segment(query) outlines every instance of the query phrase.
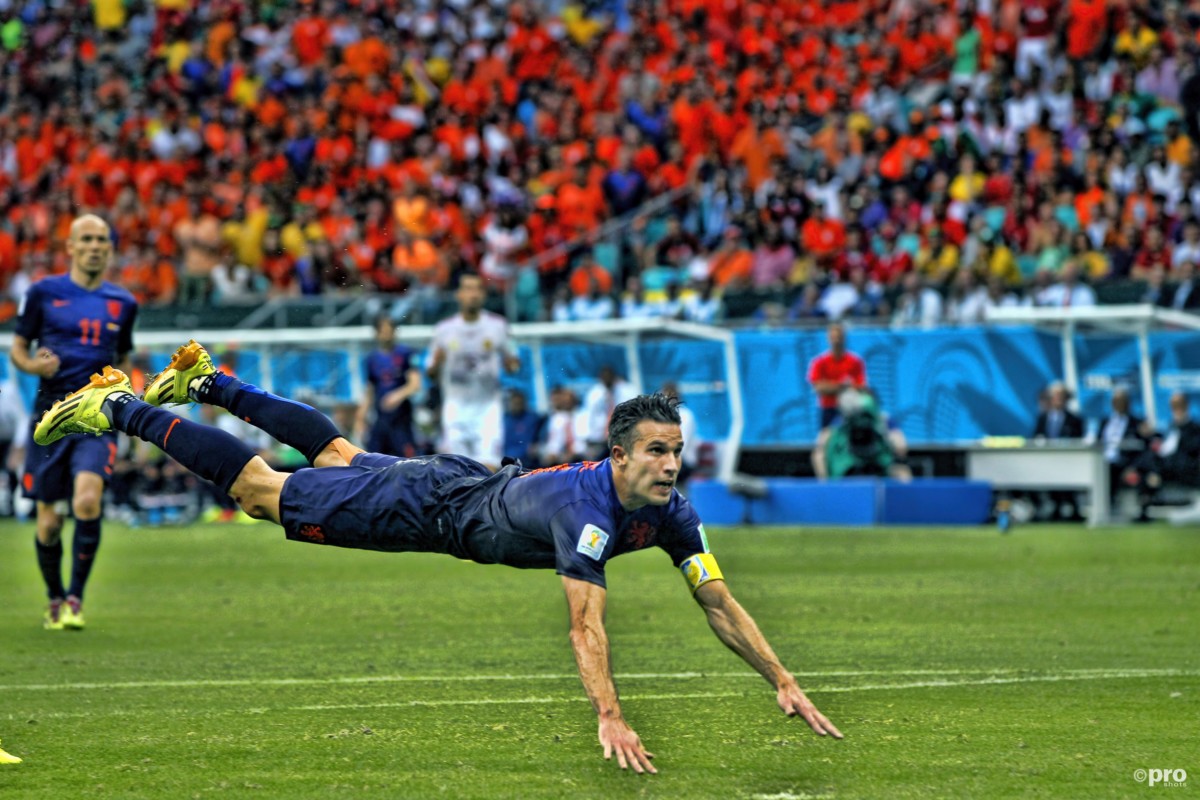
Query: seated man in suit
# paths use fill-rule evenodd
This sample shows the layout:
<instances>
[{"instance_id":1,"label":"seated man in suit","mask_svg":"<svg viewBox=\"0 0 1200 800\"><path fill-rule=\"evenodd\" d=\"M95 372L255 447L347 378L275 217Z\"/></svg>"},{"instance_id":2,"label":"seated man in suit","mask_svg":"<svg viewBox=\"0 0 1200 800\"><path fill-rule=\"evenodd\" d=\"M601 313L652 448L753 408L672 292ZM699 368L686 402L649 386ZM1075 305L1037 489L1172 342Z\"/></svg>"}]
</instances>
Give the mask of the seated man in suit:
<instances>
[{"instance_id":1,"label":"seated man in suit","mask_svg":"<svg viewBox=\"0 0 1200 800\"><path fill-rule=\"evenodd\" d=\"M1081 439L1085 433L1083 419L1068 408L1069 393L1064 384L1057 381L1048 386L1046 392L1046 408L1037 418L1034 434L1035 440L1046 440ZM1073 520L1082 520L1084 516L1080 513L1078 494L1071 491L1054 491L1046 494L1053 506L1052 519L1067 518ZM1070 506L1072 512L1068 515L1063 511L1066 506Z\"/></svg>"},{"instance_id":2,"label":"seated man in suit","mask_svg":"<svg viewBox=\"0 0 1200 800\"><path fill-rule=\"evenodd\" d=\"M1147 509L1155 500L1164 482L1180 483L1191 486L1200 486L1200 423L1191 418L1188 396L1178 390L1170 398L1171 420L1166 433L1153 439L1148 449L1144 451L1124 473L1123 478L1127 485L1138 487L1141 506L1141 520L1149 519Z\"/></svg>"},{"instance_id":3,"label":"seated man in suit","mask_svg":"<svg viewBox=\"0 0 1200 800\"><path fill-rule=\"evenodd\" d=\"M1115 499L1120 480L1126 470L1142 457L1153 432L1142 419L1132 414L1128 387L1118 386L1113 391L1111 398L1111 414L1101 422L1097 437L1109 466L1110 480L1110 501Z\"/></svg>"}]
</instances>

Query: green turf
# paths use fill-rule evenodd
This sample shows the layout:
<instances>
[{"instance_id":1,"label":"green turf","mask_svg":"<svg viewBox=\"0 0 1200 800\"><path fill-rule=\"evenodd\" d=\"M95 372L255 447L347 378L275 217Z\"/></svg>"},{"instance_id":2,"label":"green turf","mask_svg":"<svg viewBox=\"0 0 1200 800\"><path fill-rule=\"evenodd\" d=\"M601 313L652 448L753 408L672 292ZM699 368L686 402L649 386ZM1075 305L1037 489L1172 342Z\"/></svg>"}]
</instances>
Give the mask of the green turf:
<instances>
[{"instance_id":1,"label":"green turf","mask_svg":"<svg viewBox=\"0 0 1200 800\"><path fill-rule=\"evenodd\" d=\"M1200 532L1153 527L1094 532L1072 527L1023 527L1006 537L989 528L933 530L712 530L709 538L733 589L820 708L847 734L843 742L821 739L776 711L772 691L714 638L664 554L654 551L619 558L609 566L609 626L626 716L657 757L658 777L628 775L600 758L593 714L574 675L560 584L554 574L472 565L445 557L374 554L287 543L271 525L132 530L108 524L87 605L90 629L80 634L43 632L30 525L0 523L0 736L26 763L0 769L0 798L425 798L657 798L1128 797L1151 791L1132 777L1137 768L1187 769L1194 774L1180 793L1200 789L1196 739L1200 708Z\"/></svg>"}]
</instances>

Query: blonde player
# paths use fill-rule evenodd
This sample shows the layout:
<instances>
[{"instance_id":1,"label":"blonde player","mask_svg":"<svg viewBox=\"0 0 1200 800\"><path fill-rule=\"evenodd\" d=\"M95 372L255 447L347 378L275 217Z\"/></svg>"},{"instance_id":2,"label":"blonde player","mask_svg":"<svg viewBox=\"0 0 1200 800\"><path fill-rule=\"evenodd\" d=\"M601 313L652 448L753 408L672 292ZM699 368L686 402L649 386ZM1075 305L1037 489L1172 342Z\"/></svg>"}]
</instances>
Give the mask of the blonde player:
<instances>
[{"instance_id":1,"label":"blonde player","mask_svg":"<svg viewBox=\"0 0 1200 800\"><path fill-rule=\"evenodd\" d=\"M484 310L485 288L481 276L466 273L460 279L456 295L460 312L436 326L427 376L440 384L442 395L442 430L441 451L465 455L494 469L498 468L502 460L503 442L503 402L500 378L502 370L514 373L519 367L519 361L509 343L507 322L500 316Z\"/></svg>"}]
</instances>

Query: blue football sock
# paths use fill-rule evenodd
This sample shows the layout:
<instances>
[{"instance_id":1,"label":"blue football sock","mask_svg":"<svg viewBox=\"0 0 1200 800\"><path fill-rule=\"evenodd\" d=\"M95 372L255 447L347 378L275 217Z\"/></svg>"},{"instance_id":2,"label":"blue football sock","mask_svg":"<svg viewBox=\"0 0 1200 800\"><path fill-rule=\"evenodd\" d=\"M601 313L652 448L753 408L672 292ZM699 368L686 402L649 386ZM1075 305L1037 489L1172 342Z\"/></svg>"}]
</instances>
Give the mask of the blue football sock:
<instances>
[{"instance_id":1,"label":"blue football sock","mask_svg":"<svg viewBox=\"0 0 1200 800\"><path fill-rule=\"evenodd\" d=\"M310 463L335 439L342 435L329 418L311 406L274 395L253 385L221 373L215 373L195 391L195 400L221 407L265 432L278 441L301 452Z\"/></svg>"},{"instance_id":2,"label":"blue football sock","mask_svg":"<svg viewBox=\"0 0 1200 800\"><path fill-rule=\"evenodd\" d=\"M63 598L65 594L61 574L61 563L63 551L61 539L52 545L44 545L35 537L35 545L38 565L47 588L48 596L51 600Z\"/></svg>"},{"instance_id":3,"label":"blue football sock","mask_svg":"<svg viewBox=\"0 0 1200 800\"><path fill-rule=\"evenodd\" d=\"M101 538L101 518L90 520L76 520L73 544L73 561L71 581L67 594L82 600L85 588Z\"/></svg>"},{"instance_id":4,"label":"blue football sock","mask_svg":"<svg viewBox=\"0 0 1200 800\"><path fill-rule=\"evenodd\" d=\"M129 394L113 394L105 403L104 410L116 428L155 445L197 475L211 481L227 493L248 462L256 456L255 450L223 430L190 421L164 409L153 407Z\"/></svg>"}]
</instances>

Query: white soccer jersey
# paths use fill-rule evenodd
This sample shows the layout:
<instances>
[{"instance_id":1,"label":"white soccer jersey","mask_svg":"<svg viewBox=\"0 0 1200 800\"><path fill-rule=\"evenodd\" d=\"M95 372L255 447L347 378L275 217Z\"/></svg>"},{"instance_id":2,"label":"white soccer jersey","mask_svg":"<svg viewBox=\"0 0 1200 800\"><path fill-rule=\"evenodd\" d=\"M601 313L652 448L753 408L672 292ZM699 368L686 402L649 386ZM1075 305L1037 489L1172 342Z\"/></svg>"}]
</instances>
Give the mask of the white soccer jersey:
<instances>
[{"instance_id":1,"label":"white soccer jersey","mask_svg":"<svg viewBox=\"0 0 1200 800\"><path fill-rule=\"evenodd\" d=\"M435 328L433 347L435 351L440 349L444 355L441 377L443 401L446 405L480 405L499 401L504 356L508 353L508 326L504 318L483 310L475 322L466 322L460 314L442 321Z\"/></svg>"}]
</instances>

